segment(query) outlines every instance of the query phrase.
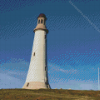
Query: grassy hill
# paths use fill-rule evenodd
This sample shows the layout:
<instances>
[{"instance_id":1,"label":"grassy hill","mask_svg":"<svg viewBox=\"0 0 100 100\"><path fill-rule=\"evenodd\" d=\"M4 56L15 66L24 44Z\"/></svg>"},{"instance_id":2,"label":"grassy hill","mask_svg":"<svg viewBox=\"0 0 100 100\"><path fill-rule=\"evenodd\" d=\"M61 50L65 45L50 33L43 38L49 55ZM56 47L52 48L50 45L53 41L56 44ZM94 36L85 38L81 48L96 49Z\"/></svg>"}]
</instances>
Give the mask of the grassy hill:
<instances>
[{"instance_id":1,"label":"grassy hill","mask_svg":"<svg viewBox=\"0 0 100 100\"><path fill-rule=\"evenodd\" d=\"M36 90L20 89L0 89L0 100L100 100L100 91L93 91L91 90L92 91L82 90L71 90L55 89L40 89Z\"/></svg>"}]
</instances>

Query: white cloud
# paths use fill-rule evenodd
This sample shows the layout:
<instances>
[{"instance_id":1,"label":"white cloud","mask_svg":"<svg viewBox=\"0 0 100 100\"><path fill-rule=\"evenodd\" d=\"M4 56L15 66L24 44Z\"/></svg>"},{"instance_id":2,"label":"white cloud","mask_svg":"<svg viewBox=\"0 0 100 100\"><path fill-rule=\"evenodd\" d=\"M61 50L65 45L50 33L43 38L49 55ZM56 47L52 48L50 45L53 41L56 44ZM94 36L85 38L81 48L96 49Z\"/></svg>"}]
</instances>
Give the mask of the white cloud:
<instances>
[{"instance_id":1,"label":"white cloud","mask_svg":"<svg viewBox=\"0 0 100 100\"><path fill-rule=\"evenodd\" d=\"M11 88L22 88L23 84L24 86L24 81L21 80L13 77L9 75L4 73L0 73L0 89L4 88L2 89Z\"/></svg>"},{"instance_id":2,"label":"white cloud","mask_svg":"<svg viewBox=\"0 0 100 100\"><path fill-rule=\"evenodd\" d=\"M23 86L26 78L27 72L27 70L29 65L30 64L22 59L18 59L18 60L14 58L13 58L9 61L7 61L7 62L0 65L0 88L22 88L22 84Z\"/></svg>"},{"instance_id":3,"label":"white cloud","mask_svg":"<svg viewBox=\"0 0 100 100\"><path fill-rule=\"evenodd\" d=\"M0 68L1 72L5 73L5 72L9 74L22 74L22 73L27 71L29 67L29 62L26 61L22 59L17 59L13 58L8 61L2 64L0 64Z\"/></svg>"},{"instance_id":4,"label":"white cloud","mask_svg":"<svg viewBox=\"0 0 100 100\"><path fill-rule=\"evenodd\" d=\"M69 75L70 75L74 74L72 75L76 75L81 72L80 71L80 70L75 69L71 67L67 69L67 65L66 67L64 66L65 67L56 64L50 63L48 63L48 67L49 73L48 78L49 76L50 81L49 81L52 88L57 88L70 89L68 88L83 90L87 90L91 89L96 90L98 85L97 86L97 82L96 81L84 80L86 79L82 80L78 80L78 77L76 80L75 77L65 77ZM12 63L8 64L10 63L6 63L6 67L4 63L2 66L2 70L0 67L1 72L0 70L0 88L22 88L22 86L23 86L26 79L27 72L28 70L25 71L21 69L20 68L21 67L29 67L29 65L27 66L24 64L24 61L21 62L21 61L17 63L15 63L16 65L16 67L13 62L13 65ZM16 70L11 70L11 66L9 71L9 69L8 65L9 67L10 65L14 68L15 67L15 69ZM86 70L93 70L94 72L94 68L92 67L89 69ZM28 64L27 61L26 63ZM17 66L19 67L18 69ZM82 73L82 68L81 71ZM86 67L88 67L87 65ZM79 69L79 66L78 67ZM6 68L7 67L7 70ZM23 78L25 79L22 79Z\"/></svg>"}]
</instances>

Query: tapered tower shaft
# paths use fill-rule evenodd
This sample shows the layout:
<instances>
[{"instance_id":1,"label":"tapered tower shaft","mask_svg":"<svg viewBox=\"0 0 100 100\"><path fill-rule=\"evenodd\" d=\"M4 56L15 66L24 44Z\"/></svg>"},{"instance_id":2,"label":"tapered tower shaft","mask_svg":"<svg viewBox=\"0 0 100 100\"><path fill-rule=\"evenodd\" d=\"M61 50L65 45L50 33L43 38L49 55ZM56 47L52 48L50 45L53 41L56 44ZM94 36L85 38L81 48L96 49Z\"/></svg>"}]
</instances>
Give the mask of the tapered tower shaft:
<instances>
[{"instance_id":1,"label":"tapered tower shaft","mask_svg":"<svg viewBox=\"0 0 100 100\"><path fill-rule=\"evenodd\" d=\"M38 89L43 88L47 89L45 88L50 88L48 81L47 72L46 57L46 33L48 33L48 29L47 31L45 23L46 19L46 16L44 14L40 14L38 17L37 27L34 30L35 34L33 44L32 50L31 59L28 72L25 84L24 84L23 88L30 89Z\"/></svg>"}]
</instances>

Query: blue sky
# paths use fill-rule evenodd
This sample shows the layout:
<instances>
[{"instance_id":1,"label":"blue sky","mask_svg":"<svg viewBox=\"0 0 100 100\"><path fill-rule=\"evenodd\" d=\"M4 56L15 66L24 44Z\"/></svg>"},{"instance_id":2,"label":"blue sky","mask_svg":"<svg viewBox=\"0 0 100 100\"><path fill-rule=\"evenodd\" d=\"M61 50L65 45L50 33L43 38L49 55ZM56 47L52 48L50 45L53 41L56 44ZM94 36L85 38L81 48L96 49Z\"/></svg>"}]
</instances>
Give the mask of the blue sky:
<instances>
[{"instance_id":1,"label":"blue sky","mask_svg":"<svg viewBox=\"0 0 100 100\"><path fill-rule=\"evenodd\" d=\"M49 32L47 35L47 55L48 73L49 81L51 88L59 88L68 89L70 88L74 90L88 90L92 89L93 90L97 90L98 88L98 67L100 67L100 1L98 0L65 0L67 1L61 0L31 0L11 1L7 0L9 1L0 1L0 57L0 88L22 88L25 82L29 66L31 55L32 47L34 39L34 34L33 29L36 27L37 23L37 18L40 13L44 13L45 14L47 18L46 25Z\"/></svg>"}]
</instances>

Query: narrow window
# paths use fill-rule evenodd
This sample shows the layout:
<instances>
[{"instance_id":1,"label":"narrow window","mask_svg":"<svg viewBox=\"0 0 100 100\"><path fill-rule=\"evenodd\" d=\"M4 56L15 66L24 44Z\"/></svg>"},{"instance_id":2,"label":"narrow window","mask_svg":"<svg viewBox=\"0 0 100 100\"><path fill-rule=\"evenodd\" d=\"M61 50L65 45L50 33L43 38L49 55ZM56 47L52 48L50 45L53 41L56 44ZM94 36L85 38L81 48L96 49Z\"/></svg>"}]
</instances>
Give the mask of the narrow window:
<instances>
[{"instance_id":1,"label":"narrow window","mask_svg":"<svg viewBox=\"0 0 100 100\"><path fill-rule=\"evenodd\" d=\"M46 40L46 36L45 34L45 38Z\"/></svg>"},{"instance_id":2,"label":"narrow window","mask_svg":"<svg viewBox=\"0 0 100 100\"><path fill-rule=\"evenodd\" d=\"M33 55L34 57L35 55L35 51Z\"/></svg>"},{"instance_id":3,"label":"narrow window","mask_svg":"<svg viewBox=\"0 0 100 100\"><path fill-rule=\"evenodd\" d=\"M41 18L41 23L43 23L43 20Z\"/></svg>"},{"instance_id":4,"label":"narrow window","mask_svg":"<svg viewBox=\"0 0 100 100\"><path fill-rule=\"evenodd\" d=\"M44 24L45 26L45 22L44 20Z\"/></svg>"},{"instance_id":5,"label":"narrow window","mask_svg":"<svg viewBox=\"0 0 100 100\"><path fill-rule=\"evenodd\" d=\"M46 70L46 65L45 67L45 72Z\"/></svg>"},{"instance_id":6,"label":"narrow window","mask_svg":"<svg viewBox=\"0 0 100 100\"><path fill-rule=\"evenodd\" d=\"M27 88L29 85L29 83L27 83Z\"/></svg>"},{"instance_id":7,"label":"narrow window","mask_svg":"<svg viewBox=\"0 0 100 100\"><path fill-rule=\"evenodd\" d=\"M40 20L38 20L38 23L40 23Z\"/></svg>"}]
</instances>

